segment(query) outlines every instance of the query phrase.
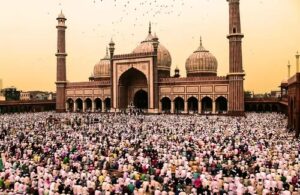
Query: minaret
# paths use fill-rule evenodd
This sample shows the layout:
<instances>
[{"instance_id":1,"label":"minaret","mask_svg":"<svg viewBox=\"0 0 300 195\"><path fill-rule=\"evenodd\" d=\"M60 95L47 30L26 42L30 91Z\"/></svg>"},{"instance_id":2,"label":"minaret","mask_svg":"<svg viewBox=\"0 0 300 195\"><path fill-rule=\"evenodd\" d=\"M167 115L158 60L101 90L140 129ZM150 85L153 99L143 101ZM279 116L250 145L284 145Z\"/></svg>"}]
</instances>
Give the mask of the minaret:
<instances>
[{"instance_id":1,"label":"minaret","mask_svg":"<svg viewBox=\"0 0 300 195\"><path fill-rule=\"evenodd\" d=\"M66 80L66 58L67 54L65 48L65 31L67 27L66 27L65 23L66 19L62 12L61 12L57 18L58 24L56 27L57 29L57 51L56 55L57 59L57 68L56 89L56 111L59 112L64 112L66 111L65 102L65 90L67 81Z\"/></svg>"},{"instance_id":2,"label":"minaret","mask_svg":"<svg viewBox=\"0 0 300 195\"><path fill-rule=\"evenodd\" d=\"M113 91L114 87L113 79L114 81L113 76L113 59L115 48L115 44L111 38L111 40L109 44L110 60L110 77L111 93L111 107L112 109L110 110L114 109L114 112L116 107L114 100L114 93L113 95L114 89Z\"/></svg>"},{"instance_id":3,"label":"minaret","mask_svg":"<svg viewBox=\"0 0 300 195\"><path fill-rule=\"evenodd\" d=\"M296 58L296 73L300 72L299 71L299 59L300 55L298 51L297 52L295 56Z\"/></svg>"},{"instance_id":4,"label":"minaret","mask_svg":"<svg viewBox=\"0 0 300 195\"><path fill-rule=\"evenodd\" d=\"M154 81L154 113L158 113L159 103L159 97L158 80L158 73L157 64L158 52L159 40L155 33L154 36L152 40L153 41L152 43L154 51L153 52L153 63ZM151 22L149 28L149 32L151 35Z\"/></svg>"},{"instance_id":5,"label":"minaret","mask_svg":"<svg viewBox=\"0 0 300 195\"><path fill-rule=\"evenodd\" d=\"M240 16L239 3L240 0L227 0L229 4L229 34L227 37L229 40L229 72L228 76L229 82L229 108L228 113L232 115L244 115L244 85L243 87L245 73L244 73L242 61L242 38L245 36L241 32Z\"/></svg>"},{"instance_id":6,"label":"minaret","mask_svg":"<svg viewBox=\"0 0 300 195\"><path fill-rule=\"evenodd\" d=\"M288 61L288 66L287 64L288 70L288 78L286 79L289 79L291 75L290 68L291 68L290 61Z\"/></svg>"}]
</instances>

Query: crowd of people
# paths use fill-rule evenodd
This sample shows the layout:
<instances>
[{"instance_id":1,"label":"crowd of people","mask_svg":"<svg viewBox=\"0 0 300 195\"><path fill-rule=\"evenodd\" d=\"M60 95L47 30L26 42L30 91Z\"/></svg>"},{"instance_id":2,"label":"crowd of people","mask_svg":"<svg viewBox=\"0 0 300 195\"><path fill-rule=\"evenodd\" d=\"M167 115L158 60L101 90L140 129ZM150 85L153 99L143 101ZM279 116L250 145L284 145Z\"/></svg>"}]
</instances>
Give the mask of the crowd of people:
<instances>
[{"instance_id":1,"label":"crowd of people","mask_svg":"<svg viewBox=\"0 0 300 195\"><path fill-rule=\"evenodd\" d=\"M173 194L178 195L192 194L221 195L248 195L252 194L265 195L271 194L280 195L293 195L300 194L299 162L300 158L300 144L293 134L286 131L287 121L286 116L275 113L247 113L245 117L185 115L149 115L57 113L46 112L38 113L0 115L0 194L33 194L38 195L69 194L80 195L91 194L100 195L104 194L163 195Z\"/></svg>"}]
</instances>

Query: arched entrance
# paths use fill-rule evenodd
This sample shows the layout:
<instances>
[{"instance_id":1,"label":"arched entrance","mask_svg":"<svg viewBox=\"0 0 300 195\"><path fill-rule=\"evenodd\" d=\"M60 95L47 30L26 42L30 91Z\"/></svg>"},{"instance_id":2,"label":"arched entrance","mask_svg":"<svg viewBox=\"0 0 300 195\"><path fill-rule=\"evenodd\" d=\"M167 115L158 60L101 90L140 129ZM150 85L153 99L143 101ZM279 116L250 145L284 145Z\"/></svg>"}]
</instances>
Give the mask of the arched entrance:
<instances>
[{"instance_id":1,"label":"arched entrance","mask_svg":"<svg viewBox=\"0 0 300 195\"><path fill-rule=\"evenodd\" d=\"M203 113L207 114L212 112L212 99L209 97L205 97L201 100L202 112Z\"/></svg>"},{"instance_id":2,"label":"arched entrance","mask_svg":"<svg viewBox=\"0 0 300 195\"><path fill-rule=\"evenodd\" d=\"M273 104L272 107L272 111L274 112L278 112L278 110L279 110L277 105Z\"/></svg>"},{"instance_id":3,"label":"arched entrance","mask_svg":"<svg viewBox=\"0 0 300 195\"><path fill-rule=\"evenodd\" d=\"M188 100L188 112L190 112L197 113L198 111L198 99L194 97L190 97Z\"/></svg>"},{"instance_id":4,"label":"arched entrance","mask_svg":"<svg viewBox=\"0 0 300 195\"><path fill-rule=\"evenodd\" d=\"M264 109L262 104L259 104L257 108L258 113L259 112L263 112Z\"/></svg>"},{"instance_id":5,"label":"arched entrance","mask_svg":"<svg viewBox=\"0 0 300 195\"><path fill-rule=\"evenodd\" d=\"M85 111L89 112L92 111L92 100L89 98L88 97L85 101L85 105L86 105Z\"/></svg>"},{"instance_id":6,"label":"arched entrance","mask_svg":"<svg viewBox=\"0 0 300 195\"><path fill-rule=\"evenodd\" d=\"M227 112L228 107L227 104L227 99L225 97L221 96L217 98L216 101L216 109L217 113L223 113Z\"/></svg>"},{"instance_id":7,"label":"arched entrance","mask_svg":"<svg viewBox=\"0 0 300 195\"><path fill-rule=\"evenodd\" d=\"M179 97L177 97L177 99L176 97L174 101L175 107L175 113L180 113L184 111L184 102L183 98Z\"/></svg>"},{"instance_id":8,"label":"arched entrance","mask_svg":"<svg viewBox=\"0 0 300 195\"><path fill-rule=\"evenodd\" d=\"M140 90L136 92L134 96L134 106L139 109L148 109L148 94L147 92L143 90Z\"/></svg>"},{"instance_id":9,"label":"arched entrance","mask_svg":"<svg viewBox=\"0 0 300 195\"><path fill-rule=\"evenodd\" d=\"M66 103L67 103L67 111L71 111L70 112L74 111L74 103L73 99L69 98ZM24 111L24 107L22 107L22 111Z\"/></svg>"},{"instance_id":10,"label":"arched entrance","mask_svg":"<svg viewBox=\"0 0 300 195\"><path fill-rule=\"evenodd\" d=\"M136 103L140 106L142 106L148 108L148 98L147 89L148 89L146 76L140 71L135 68L131 68L125 72L120 76L119 81L118 92L119 90L118 101L118 105L119 109L126 109L131 103L135 104ZM138 98L135 103L135 100L136 94ZM138 88L138 92L135 93L135 92ZM145 98L147 98L147 102L146 100Z\"/></svg>"},{"instance_id":11,"label":"arched entrance","mask_svg":"<svg viewBox=\"0 0 300 195\"><path fill-rule=\"evenodd\" d=\"M100 98L96 98L95 101L95 110L96 112L100 112L102 109L102 102Z\"/></svg>"},{"instance_id":12,"label":"arched entrance","mask_svg":"<svg viewBox=\"0 0 300 195\"><path fill-rule=\"evenodd\" d=\"M106 98L104 101L105 106L105 110L103 111L110 111L111 107L111 99L110 98Z\"/></svg>"},{"instance_id":13,"label":"arched entrance","mask_svg":"<svg viewBox=\"0 0 300 195\"><path fill-rule=\"evenodd\" d=\"M268 104L266 104L265 107L264 111L265 109L265 112L271 112L271 106Z\"/></svg>"},{"instance_id":14,"label":"arched entrance","mask_svg":"<svg viewBox=\"0 0 300 195\"><path fill-rule=\"evenodd\" d=\"M162 109L163 112L170 113L171 109L171 100L167 97L165 97L161 99Z\"/></svg>"},{"instance_id":15,"label":"arched entrance","mask_svg":"<svg viewBox=\"0 0 300 195\"><path fill-rule=\"evenodd\" d=\"M78 112L82 111L83 107L83 102L79 97L78 100L77 98L75 102L76 104L76 111L80 111Z\"/></svg>"}]
</instances>

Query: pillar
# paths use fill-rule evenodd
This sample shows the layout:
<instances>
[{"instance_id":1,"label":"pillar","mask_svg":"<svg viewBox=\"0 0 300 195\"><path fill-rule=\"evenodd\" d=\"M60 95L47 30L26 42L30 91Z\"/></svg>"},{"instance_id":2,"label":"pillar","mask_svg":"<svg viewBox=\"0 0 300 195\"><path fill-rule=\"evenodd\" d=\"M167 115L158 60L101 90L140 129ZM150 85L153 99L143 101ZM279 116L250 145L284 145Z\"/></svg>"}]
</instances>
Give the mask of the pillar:
<instances>
[{"instance_id":1,"label":"pillar","mask_svg":"<svg viewBox=\"0 0 300 195\"><path fill-rule=\"evenodd\" d=\"M200 113L201 115L202 111L202 105L201 101L198 101L198 113Z\"/></svg>"},{"instance_id":2,"label":"pillar","mask_svg":"<svg viewBox=\"0 0 300 195\"><path fill-rule=\"evenodd\" d=\"M95 101L95 100L92 100L92 112L95 112L95 106L96 108Z\"/></svg>"},{"instance_id":3,"label":"pillar","mask_svg":"<svg viewBox=\"0 0 300 195\"><path fill-rule=\"evenodd\" d=\"M77 104L75 100L73 104L74 105L73 108L74 110L72 111L76 112L77 110Z\"/></svg>"},{"instance_id":4,"label":"pillar","mask_svg":"<svg viewBox=\"0 0 300 195\"><path fill-rule=\"evenodd\" d=\"M162 111L162 101L159 101L159 113L163 112Z\"/></svg>"},{"instance_id":5,"label":"pillar","mask_svg":"<svg viewBox=\"0 0 300 195\"><path fill-rule=\"evenodd\" d=\"M184 113L188 113L188 101L184 101Z\"/></svg>"},{"instance_id":6,"label":"pillar","mask_svg":"<svg viewBox=\"0 0 300 195\"><path fill-rule=\"evenodd\" d=\"M106 102L104 101L100 102L102 103L102 110L100 111L105 112L106 112Z\"/></svg>"},{"instance_id":7,"label":"pillar","mask_svg":"<svg viewBox=\"0 0 300 195\"><path fill-rule=\"evenodd\" d=\"M85 112L86 108L86 101L83 101L82 104L82 112Z\"/></svg>"},{"instance_id":8,"label":"pillar","mask_svg":"<svg viewBox=\"0 0 300 195\"><path fill-rule=\"evenodd\" d=\"M67 101L65 104L66 111L69 111L69 103Z\"/></svg>"},{"instance_id":9,"label":"pillar","mask_svg":"<svg viewBox=\"0 0 300 195\"><path fill-rule=\"evenodd\" d=\"M175 104L173 100L171 100L171 111L169 112L174 113Z\"/></svg>"},{"instance_id":10,"label":"pillar","mask_svg":"<svg viewBox=\"0 0 300 195\"><path fill-rule=\"evenodd\" d=\"M212 104L212 114L215 114L216 112L216 101L213 101Z\"/></svg>"}]
</instances>

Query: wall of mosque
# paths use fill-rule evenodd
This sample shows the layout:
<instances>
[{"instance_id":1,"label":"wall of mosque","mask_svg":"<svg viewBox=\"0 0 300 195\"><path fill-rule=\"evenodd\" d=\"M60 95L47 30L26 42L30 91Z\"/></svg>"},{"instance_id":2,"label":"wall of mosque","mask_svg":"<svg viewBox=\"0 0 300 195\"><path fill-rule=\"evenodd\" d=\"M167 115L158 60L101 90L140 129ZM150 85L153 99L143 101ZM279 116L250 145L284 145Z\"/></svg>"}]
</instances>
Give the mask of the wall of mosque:
<instances>
[{"instance_id":1,"label":"wall of mosque","mask_svg":"<svg viewBox=\"0 0 300 195\"><path fill-rule=\"evenodd\" d=\"M168 84L159 86L159 97L160 101L159 112L163 112L167 109L171 113L179 112L182 113L196 112L199 113L223 113L227 112L228 103L229 87L228 83L212 83L208 84L194 83L194 84L191 83L187 84L176 84L172 85ZM222 110L219 104L219 101L222 97L223 103ZM169 100L169 109L166 105Z\"/></svg>"}]
</instances>

